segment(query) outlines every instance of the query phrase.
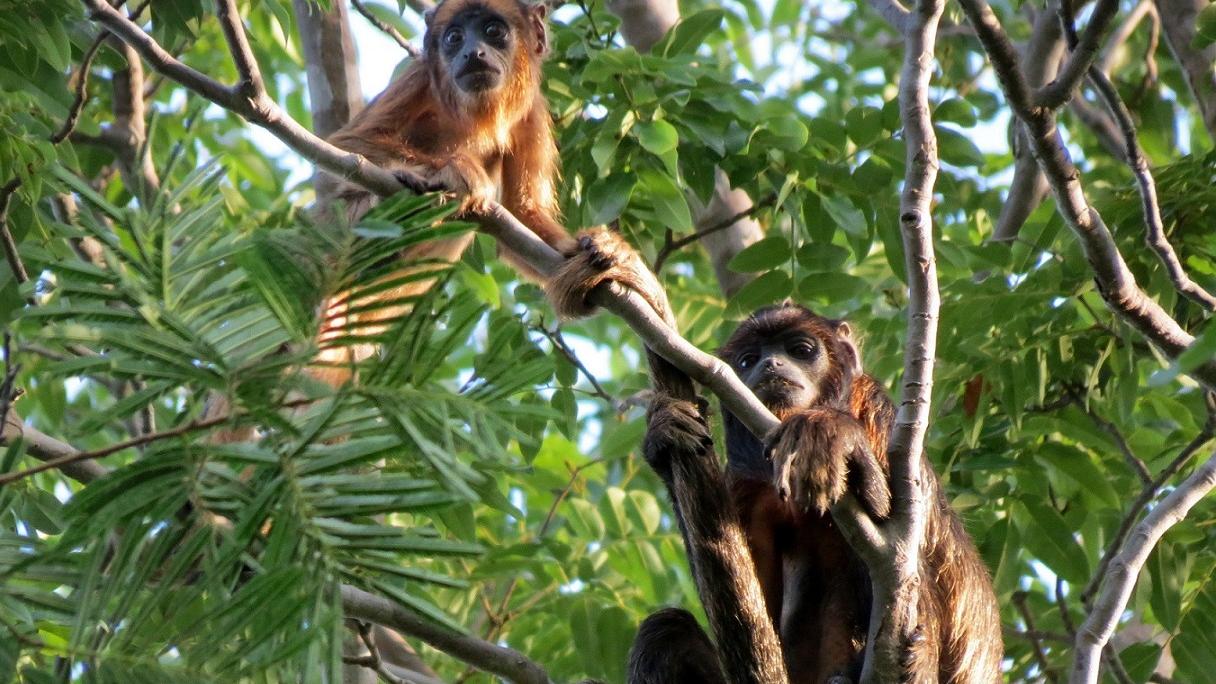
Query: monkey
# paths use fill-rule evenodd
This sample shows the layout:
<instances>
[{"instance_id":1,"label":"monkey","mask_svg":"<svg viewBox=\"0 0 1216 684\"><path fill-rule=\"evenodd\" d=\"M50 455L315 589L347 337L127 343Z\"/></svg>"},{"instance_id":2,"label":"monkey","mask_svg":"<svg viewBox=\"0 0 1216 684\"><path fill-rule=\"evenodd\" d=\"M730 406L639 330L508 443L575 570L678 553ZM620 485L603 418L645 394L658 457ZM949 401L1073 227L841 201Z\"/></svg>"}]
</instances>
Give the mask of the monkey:
<instances>
[{"instance_id":1,"label":"monkey","mask_svg":"<svg viewBox=\"0 0 1216 684\"><path fill-rule=\"evenodd\" d=\"M788 303L759 310L745 320L717 353L783 423L766 441L755 436L732 414L723 408L727 461L725 476L703 466L699 477L673 478L673 468L686 466L694 452L702 463L716 463L704 411L687 398L658 393L649 413L643 454L665 483L673 499L695 578L703 574L698 565L705 553L725 545L713 520L727 508L738 518L747 548L732 554L750 556L760 594L758 599L740 592L737 583L698 581L698 590L720 644L716 653L691 616L664 610L647 619L631 650L629 682L652 684L683 681L680 674L697 663L714 662L725 672L705 681L755 681L737 674L739 653L721 647L726 638L739 640L740 622L714 618L717 612L740 606L764 612L779 638L782 662L793 684L856 682L862 668L872 599L867 570L831 518L830 507L850 492L879 524L889 515L891 503L886 449L895 410L880 383L863 371L848 322L821 317L805 307ZM958 684L999 681L1002 650L999 613L989 574L927 461L920 468L928 504L926 532L920 550L919 622L913 643L906 645L904 681ZM687 644L688 662L665 644ZM692 485L723 493L718 499L692 489ZM711 505L700 509L681 503L688 499ZM656 379L656 388L668 384L667 379ZM766 681L785 681L774 675Z\"/></svg>"},{"instance_id":2,"label":"monkey","mask_svg":"<svg viewBox=\"0 0 1216 684\"><path fill-rule=\"evenodd\" d=\"M558 221L558 156L548 106L541 88L541 64L549 50L545 3L531 4L522 0L445 0L424 14L426 27L422 52L384 92L327 139L333 144L394 172L405 187L416 192L442 190L460 200L457 217L482 213L496 199L547 244L566 256L578 252L579 244ZM326 303L321 346L349 329L372 335L384 332L388 322L408 310L408 299L432 287L433 279L417 278L353 302L350 293L341 293ZM415 269L410 262L455 262L474 239L467 234L429 240L402 253L403 270L385 278L398 282ZM373 344L323 349L312 374L335 387L350 378L350 365L375 353ZM344 204L347 221L356 222L377 200L367 189L330 178L336 200ZM503 257L530 278L538 277L518 256L504 250ZM360 311L374 300L391 300L400 304Z\"/></svg>"}]
</instances>

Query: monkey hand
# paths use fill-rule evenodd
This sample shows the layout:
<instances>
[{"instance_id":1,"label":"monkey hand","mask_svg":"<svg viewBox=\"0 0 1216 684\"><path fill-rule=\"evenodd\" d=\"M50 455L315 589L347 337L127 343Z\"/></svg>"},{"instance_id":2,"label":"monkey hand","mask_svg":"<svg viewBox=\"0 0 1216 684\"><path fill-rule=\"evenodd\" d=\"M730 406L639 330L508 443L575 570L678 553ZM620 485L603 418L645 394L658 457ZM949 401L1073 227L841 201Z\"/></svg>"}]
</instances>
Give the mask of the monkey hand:
<instances>
[{"instance_id":1,"label":"monkey hand","mask_svg":"<svg viewBox=\"0 0 1216 684\"><path fill-rule=\"evenodd\" d=\"M497 198L497 186L478 162L464 153L457 153L443 162L428 180L446 190L461 200L460 214L479 214L487 212L491 203Z\"/></svg>"},{"instance_id":2,"label":"monkey hand","mask_svg":"<svg viewBox=\"0 0 1216 684\"><path fill-rule=\"evenodd\" d=\"M713 444L710 430L705 414L707 406L702 398L695 402L677 399L665 394L659 393L654 395L648 411L648 428L643 444L644 458L664 481L670 483L672 475L672 461L677 458L700 457L712 453Z\"/></svg>"},{"instance_id":3,"label":"monkey hand","mask_svg":"<svg viewBox=\"0 0 1216 684\"><path fill-rule=\"evenodd\" d=\"M405 188L417 194L423 194L431 192L444 191L448 189L438 182L427 177L411 169L401 169L394 172L394 176Z\"/></svg>"},{"instance_id":4,"label":"monkey hand","mask_svg":"<svg viewBox=\"0 0 1216 684\"><path fill-rule=\"evenodd\" d=\"M827 408L812 408L793 414L784 420L769 444L768 455L773 464L774 484L781 499L800 510L825 514L848 491L857 496L869 513L879 518L886 518L890 510L890 492L886 476L881 466L869 448L865 430L857 420L843 411Z\"/></svg>"},{"instance_id":5,"label":"monkey hand","mask_svg":"<svg viewBox=\"0 0 1216 684\"><path fill-rule=\"evenodd\" d=\"M634 248L619 235L603 227L586 230L579 234L576 248L545 286L548 295L559 315L565 318L578 318L590 315L595 308L588 300L591 291L603 282L614 281L632 289L642 296L668 325L674 327L674 319L664 291L657 278Z\"/></svg>"}]
</instances>

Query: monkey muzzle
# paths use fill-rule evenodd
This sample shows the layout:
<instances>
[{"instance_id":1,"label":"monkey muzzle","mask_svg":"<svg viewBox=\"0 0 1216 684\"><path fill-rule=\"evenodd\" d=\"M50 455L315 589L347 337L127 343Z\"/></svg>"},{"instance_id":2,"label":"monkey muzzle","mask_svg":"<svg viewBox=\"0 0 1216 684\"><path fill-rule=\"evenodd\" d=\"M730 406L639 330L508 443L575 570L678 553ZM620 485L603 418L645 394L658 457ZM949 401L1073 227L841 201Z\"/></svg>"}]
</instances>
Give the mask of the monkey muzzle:
<instances>
[{"instance_id":1,"label":"monkey muzzle","mask_svg":"<svg viewBox=\"0 0 1216 684\"><path fill-rule=\"evenodd\" d=\"M477 58L469 58L456 75L456 80L462 89L468 92L477 93L493 89L499 84L501 74L499 70L487 61Z\"/></svg>"}]
</instances>

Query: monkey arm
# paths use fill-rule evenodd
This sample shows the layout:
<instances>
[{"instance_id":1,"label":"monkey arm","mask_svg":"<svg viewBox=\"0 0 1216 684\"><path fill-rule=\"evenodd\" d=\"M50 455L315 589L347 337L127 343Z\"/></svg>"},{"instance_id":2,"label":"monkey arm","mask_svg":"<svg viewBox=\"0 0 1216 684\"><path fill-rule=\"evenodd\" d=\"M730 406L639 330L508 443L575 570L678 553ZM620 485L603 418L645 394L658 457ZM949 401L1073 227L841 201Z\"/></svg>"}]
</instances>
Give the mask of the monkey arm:
<instances>
[{"instance_id":1,"label":"monkey arm","mask_svg":"<svg viewBox=\"0 0 1216 684\"><path fill-rule=\"evenodd\" d=\"M554 139L547 103L543 96L538 92L530 110L512 129L512 142L502 161L502 204L542 240L564 255L574 251L576 245L567 230L557 219L559 212L556 182L558 178L558 153ZM527 265L512 260L527 270Z\"/></svg>"},{"instance_id":2,"label":"monkey arm","mask_svg":"<svg viewBox=\"0 0 1216 684\"><path fill-rule=\"evenodd\" d=\"M738 518L730 499L706 420L694 403L657 393L648 414L648 430L644 444L644 456L665 483L671 496L698 591L716 637L728 680L735 683L778 684L787 680L781 648L764 602Z\"/></svg>"}]
</instances>

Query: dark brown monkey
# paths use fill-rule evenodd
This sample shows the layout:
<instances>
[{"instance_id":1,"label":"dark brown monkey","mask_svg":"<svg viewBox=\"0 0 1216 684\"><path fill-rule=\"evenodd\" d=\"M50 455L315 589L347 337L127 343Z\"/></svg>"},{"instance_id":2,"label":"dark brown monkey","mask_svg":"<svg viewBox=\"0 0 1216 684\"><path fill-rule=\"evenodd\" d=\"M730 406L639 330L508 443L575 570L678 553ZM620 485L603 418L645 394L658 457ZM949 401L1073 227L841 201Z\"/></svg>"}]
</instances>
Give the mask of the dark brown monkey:
<instances>
[{"instance_id":1,"label":"dark brown monkey","mask_svg":"<svg viewBox=\"0 0 1216 684\"><path fill-rule=\"evenodd\" d=\"M852 492L873 517L882 520L890 510L886 448L894 411L889 399L875 380L864 373L847 323L823 318L797 304L761 309L743 323L719 353L783 423L766 447L727 411L725 417L730 498L741 522L769 618L777 631L791 683L855 682L863 662L872 593L864 564L850 548L832 520L829 509L846 491ZM1002 652L999 614L988 573L928 464L921 464L929 507L926 534L921 550L920 641L909 650L907 681L957 684L999 681ZM696 424L686 417L692 404L663 398L651 411L645 455L667 483L676 502L695 494L664 472L673 464L687 461L689 434ZM676 663L667 660L667 669L654 669L666 647L640 633L634 647L630 682L673 682ZM740 628L713 620L714 606L749 601L732 586L697 583L716 634ZM688 534L699 523L686 518L688 508L677 505L695 574L700 574L695 547L713 546L711 538ZM674 630L697 626L657 614L667 642L677 641ZM701 427L702 452L710 449L707 430ZM723 665L729 673L731 653L721 649ZM680 643L698 643L694 635L682 635ZM714 486L707 474L700 486Z\"/></svg>"}]
</instances>

